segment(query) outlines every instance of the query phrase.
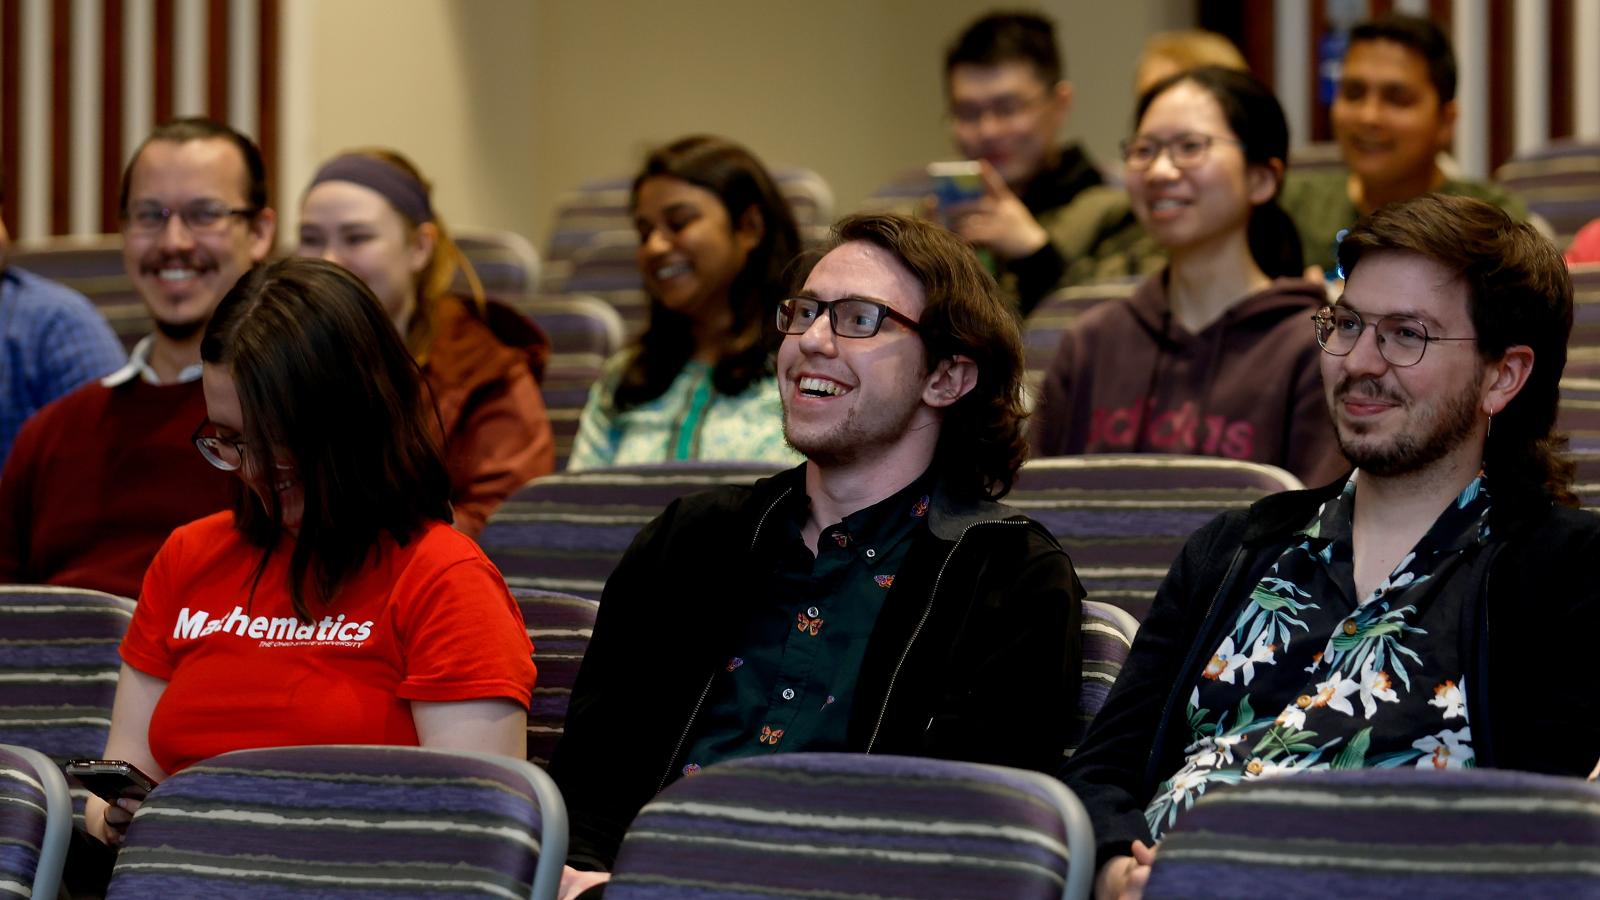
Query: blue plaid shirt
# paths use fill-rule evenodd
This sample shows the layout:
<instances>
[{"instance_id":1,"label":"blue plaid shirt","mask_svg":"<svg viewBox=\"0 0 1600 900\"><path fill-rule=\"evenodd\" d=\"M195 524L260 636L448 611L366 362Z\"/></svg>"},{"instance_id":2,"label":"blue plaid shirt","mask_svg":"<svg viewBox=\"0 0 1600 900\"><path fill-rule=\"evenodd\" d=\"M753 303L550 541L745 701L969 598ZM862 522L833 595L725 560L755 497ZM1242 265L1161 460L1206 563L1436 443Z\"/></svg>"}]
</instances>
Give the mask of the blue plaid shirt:
<instances>
[{"instance_id":1,"label":"blue plaid shirt","mask_svg":"<svg viewBox=\"0 0 1600 900\"><path fill-rule=\"evenodd\" d=\"M12 444L25 419L46 404L81 385L118 369L127 358L122 346L100 313L79 293L16 267L0 269L0 464L8 456Z\"/></svg>"}]
</instances>

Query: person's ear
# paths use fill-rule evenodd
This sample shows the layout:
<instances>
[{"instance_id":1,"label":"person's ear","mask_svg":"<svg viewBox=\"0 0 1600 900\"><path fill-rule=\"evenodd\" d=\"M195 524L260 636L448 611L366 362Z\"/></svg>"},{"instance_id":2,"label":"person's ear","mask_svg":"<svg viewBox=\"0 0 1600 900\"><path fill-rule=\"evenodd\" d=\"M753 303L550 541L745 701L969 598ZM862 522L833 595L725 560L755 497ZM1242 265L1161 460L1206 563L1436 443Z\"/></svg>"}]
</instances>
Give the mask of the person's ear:
<instances>
[{"instance_id":1,"label":"person's ear","mask_svg":"<svg viewBox=\"0 0 1600 900\"><path fill-rule=\"evenodd\" d=\"M1436 135L1436 146L1438 151L1442 152L1449 147L1454 137L1454 131L1459 111L1459 107L1456 99L1442 105L1439 112L1438 129Z\"/></svg>"},{"instance_id":2,"label":"person's ear","mask_svg":"<svg viewBox=\"0 0 1600 900\"><path fill-rule=\"evenodd\" d=\"M267 259L272 250L275 237L277 220L275 211L269 207L259 210L247 224L249 235L249 254L252 263L260 263Z\"/></svg>"},{"instance_id":3,"label":"person's ear","mask_svg":"<svg viewBox=\"0 0 1600 900\"><path fill-rule=\"evenodd\" d=\"M740 215L735 232L735 240L745 253L749 253L760 244L764 236L765 228L764 217L758 206L752 204Z\"/></svg>"},{"instance_id":4,"label":"person's ear","mask_svg":"<svg viewBox=\"0 0 1600 900\"><path fill-rule=\"evenodd\" d=\"M1246 188L1248 198L1252 206L1262 205L1271 200L1277 193L1284 177L1285 167L1282 159L1272 158L1263 163L1248 163L1246 171Z\"/></svg>"},{"instance_id":5,"label":"person's ear","mask_svg":"<svg viewBox=\"0 0 1600 900\"><path fill-rule=\"evenodd\" d=\"M1486 365L1485 384L1480 408L1489 416L1497 415L1506 408L1525 385L1532 372L1535 360L1533 350L1525 345L1513 345L1505 350L1501 358Z\"/></svg>"},{"instance_id":6,"label":"person's ear","mask_svg":"<svg viewBox=\"0 0 1600 900\"><path fill-rule=\"evenodd\" d=\"M934 408L945 408L951 406L973 389L978 382L978 372L976 364L969 356L955 355L938 362L927 377L922 397L924 404Z\"/></svg>"},{"instance_id":7,"label":"person's ear","mask_svg":"<svg viewBox=\"0 0 1600 900\"><path fill-rule=\"evenodd\" d=\"M407 266L413 276L420 274L427 266L433 255L437 246L439 235L438 226L432 222L425 222L411 230L406 248Z\"/></svg>"}]
</instances>

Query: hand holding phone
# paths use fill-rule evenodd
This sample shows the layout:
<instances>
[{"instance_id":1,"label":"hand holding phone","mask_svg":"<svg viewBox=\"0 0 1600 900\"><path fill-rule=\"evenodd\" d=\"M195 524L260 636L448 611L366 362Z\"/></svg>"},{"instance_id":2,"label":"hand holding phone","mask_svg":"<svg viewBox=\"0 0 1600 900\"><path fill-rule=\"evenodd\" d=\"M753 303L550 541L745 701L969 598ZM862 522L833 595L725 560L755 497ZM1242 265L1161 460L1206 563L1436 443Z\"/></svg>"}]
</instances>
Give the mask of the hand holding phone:
<instances>
[{"instance_id":1,"label":"hand holding phone","mask_svg":"<svg viewBox=\"0 0 1600 900\"><path fill-rule=\"evenodd\" d=\"M148 793L155 788L157 782L129 762L118 760L72 759L65 766L65 773L75 778L92 793L114 806L119 799L130 799L143 800Z\"/></svg>"},{"instance_id":2,"label":"hand holding phone","mask_svg":"<svg viewBox=\"0 0 1600 900\"><path fill-rule=\"evenodd\" d=\"M983 197L986 191L980 164L976 161L933 162L927 166L927 173L932 183L933 191L941 211L971 203Z\"/></svg>"}]
</instances>

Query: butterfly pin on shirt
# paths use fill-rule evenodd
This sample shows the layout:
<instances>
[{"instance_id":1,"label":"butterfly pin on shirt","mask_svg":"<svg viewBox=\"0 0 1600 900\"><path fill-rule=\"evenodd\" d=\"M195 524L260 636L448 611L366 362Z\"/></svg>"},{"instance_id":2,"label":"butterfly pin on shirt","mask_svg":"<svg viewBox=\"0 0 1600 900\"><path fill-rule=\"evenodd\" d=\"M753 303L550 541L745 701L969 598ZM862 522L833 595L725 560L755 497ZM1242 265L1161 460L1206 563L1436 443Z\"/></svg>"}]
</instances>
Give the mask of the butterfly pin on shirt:
<instances>
[{"instance_id":1,"label":"butterfly pin on shirt","mask_svg":"<svg viewBox=\"0 0 1600 900\"><path fill-rule=\"evenodd\" d=\"M765 744L776 745L781 739L784 733L784 729L773 729L767 725L763 725L761 733L758 737L758 742Z\"/></svg>"},{"instance_id":2,"label":"butterfly pin on shirt","mask_svg":"<svg viewBox=\"0 0 1600 900\"><path fill-rule=\"evenodd\" d=\"M814 618L810 617L803 611L797 613L797 630L801 632L808 632L813 636L817 635L824 622L823 618L819 617Z\"/></svg>"}]
</instances>

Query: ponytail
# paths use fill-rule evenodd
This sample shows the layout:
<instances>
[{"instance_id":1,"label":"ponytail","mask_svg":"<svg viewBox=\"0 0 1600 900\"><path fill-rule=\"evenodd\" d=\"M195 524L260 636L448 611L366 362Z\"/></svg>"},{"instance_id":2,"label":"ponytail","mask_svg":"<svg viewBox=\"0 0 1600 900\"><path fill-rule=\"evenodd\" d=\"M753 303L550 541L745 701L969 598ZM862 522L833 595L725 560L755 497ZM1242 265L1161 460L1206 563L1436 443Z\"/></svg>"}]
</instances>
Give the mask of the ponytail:
<instances>
[{"instance_id":1,"label":"ponytail","mask_svg":"<svg viewBox=\"0 0 1600 900\"><path fill-rule=\"evenodd\" d=\"M1297 278L1303 276L1305 268L1302 244L1295 224L1275 198L1255 207L1251 214L1247 230L1248 244L1256 264L1269 278Z\"/></svg>"}]
</instances>

